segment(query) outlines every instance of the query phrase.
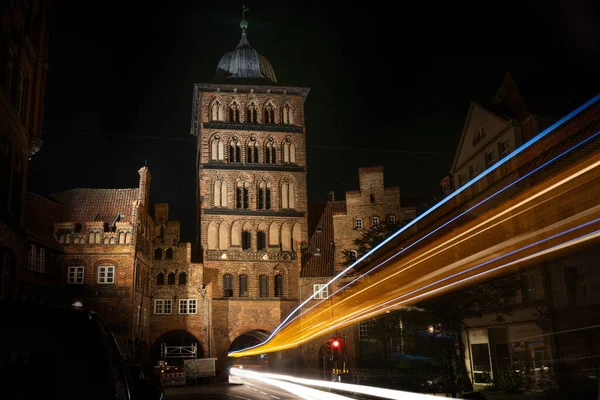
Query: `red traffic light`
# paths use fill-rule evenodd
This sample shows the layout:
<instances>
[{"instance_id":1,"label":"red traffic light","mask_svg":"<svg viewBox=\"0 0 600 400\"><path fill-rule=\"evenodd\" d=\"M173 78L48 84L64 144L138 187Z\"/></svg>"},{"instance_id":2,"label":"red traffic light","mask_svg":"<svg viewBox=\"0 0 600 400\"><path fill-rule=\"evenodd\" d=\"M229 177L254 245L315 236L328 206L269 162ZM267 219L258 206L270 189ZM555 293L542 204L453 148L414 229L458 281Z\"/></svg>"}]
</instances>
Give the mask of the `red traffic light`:
<instances>
[{"instance_id":1,"label":"red traffic light","mask_svg":"<svg viewBox=\"0 0 600 400\"><path fill-rule=\"evenodd\" d=\"M332 342L332 347L334 348L338 348L340 347L340 343L339 340L335 339Z\"/></svg>"}]
</instances>

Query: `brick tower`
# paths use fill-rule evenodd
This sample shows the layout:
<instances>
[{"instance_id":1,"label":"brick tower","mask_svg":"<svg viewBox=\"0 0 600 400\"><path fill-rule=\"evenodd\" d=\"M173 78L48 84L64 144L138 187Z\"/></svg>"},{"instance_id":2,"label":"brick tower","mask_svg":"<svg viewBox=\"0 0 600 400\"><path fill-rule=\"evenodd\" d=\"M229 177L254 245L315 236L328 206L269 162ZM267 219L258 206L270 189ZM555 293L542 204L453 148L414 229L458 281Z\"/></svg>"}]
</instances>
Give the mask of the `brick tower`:
<instances>
[{"instance_id":1,"label":"brick tower","mask_svg":"<svg viewBox=\"0 0 600 400\"><path fill-rule=\"evenodd\" d=\"M206 288L212 299L212 355L223 361L228 351L264 340L298 304L299 292L300 249L307 241L306 154L304 117L304 102L310 89L286 85L278 82L273 68L267 59L249 45L246 32L248 25L244 18L241 23L242 35L238 47L223 56L218 65L215 79L210 83L195 84L194 90L191 134L197 136L197 244L202 256Z\"/></svg>"}]
</instances>

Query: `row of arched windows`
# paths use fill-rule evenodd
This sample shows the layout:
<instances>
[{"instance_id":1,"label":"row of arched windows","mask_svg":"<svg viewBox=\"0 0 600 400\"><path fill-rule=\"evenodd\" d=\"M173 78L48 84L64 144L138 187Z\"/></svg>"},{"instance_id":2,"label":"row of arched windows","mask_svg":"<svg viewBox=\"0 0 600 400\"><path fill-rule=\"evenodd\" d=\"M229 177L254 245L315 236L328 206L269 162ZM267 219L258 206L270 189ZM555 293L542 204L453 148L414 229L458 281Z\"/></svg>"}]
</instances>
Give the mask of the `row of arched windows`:
<instances>
[{"instance_id":1,"label":"row of arched windows","mask_svg":"<svg viewBox=\"0 0 600 400\"><path fill-rule=\"evenodd\" d=\"M227 158L225 152L225 139L216 134L211 140L210 147L211 151L210 158L211 161L224 161L227 159L229 163L242 163L242 153L245 153L245 162L248 163L256 164L261 162L260 145L255 139L250 139L244 147L239 139L234 138L229 141L227 147ZM281 143L281 162L294 164L297 163L296 146L289 137ZM278 147L273 138L269 138L264 145L264 154L261 158L265 164L277 164L277 159ZM245 147L244 151L241 150Z\"/></svg>"},{"instance_id":2,"label":"row of arched windows","mask_svg":"<svg viewBox=\"0 0 600 400\"><path fill-rule=\"evenodd\" d=\"M272 209L274 193L271 183L265 182L261 182L256 188L256 209L263 210L267 210ZM237 209L251 209L251 187L250 182L238 182L235 187L234 198L234 204ZM280 190L280 203L279 205L281 209L295 209L295 186L293 182L282 182ZM228 207L228 189L226 181L222 180L215 180L213 186L213 207Z\"/></svg>"},{"instance_id":3,"label":"row of arched windows","mask_svg":"<svg viewBox=\"0 0 600 400\"><path fill-rule=\"evenodd\" d=\"M61 233L58 239L59 243L64 244L104 244L131 244L132 240L132 234L130 231L117 233L119 235L110 234L112 235L103 235L103 233L99 231L92 231L87 235L81 234Z\"/></svg>"},{"instance_id":4,"label":"row of arched windows","mask_svg":"<svg viewBox=\"0 0 600 400\"><path fill-rule=\"evenodd\" d=\"M255 228L248 222L235 221L231 226L225 221L219 222L213 221L208 224L207 239L208 250L227 250L231 247L238 248L242 247L242 250L250 250L254 248L258 251L267 250L268 247L278 249L282 251L298 251L298 247L301 240L301 228L299 223L292 224L287 222L281 224L274 222L270 224L262 222Z\"/></svg>"},{"instance_id":5,"label":"row of arched windows","mask_svg":"<svg viewBox=\"0 0 600 400\"><path fill-rule=\"evenodd\" d=\"M175 285L177 280L179 285L187 285L187 274L184 272L180 272L177 277L175 273L172 272L167 275L167 280L166 284L171 285ZM165 273L161 272L156 275L156 285L165 285Z\"/></svg>"},{"instance_id":6,"label":"row of arched windows","mask_svg":"<svg viewBox=\"0 0 600 400\"><path fill-rule=\"evenodd\" d=\"M249 279L248 275L243 274L238 276L238 297L249 297ZM230 274L225 274L223 277L223 297L233 297L234 293L233 287L234 283L234 277ZM269 286L269 277L266 275L259 275L259 288L258 297L270 297ZM284 297L283 282L283 275L276 275L274 278L274 288L273 295L276 297Z\"/></svg>"},{"instance_id":7,"label":"row of arched windows","mask_svg":"<svg viewBox=\"0 0 600 400\"><path fill-rule=\"evenodd\" d=\"M215 98L210 105L210 121L223 121L239 123L243 122L251 124L256 124L260 123L267 124L274 124L278 123L285 124L294 124L294 115L292 106L288 103L283 104L279 109L279 113L276 113L277 108L273 101L269 101L261 108L257 101L251 100L245 108L245 113L242 113L243 107L237 100L233 100L229 105L225 106L221 100Z\"/></svg>"},{"instance_id":8,"label":"row of arched windows","mask_svg":"<svg viewBox=\"0 0 600 400\"><path fill-rule=\"evenodd\" d=\"M158 260L163 259L162 254L162 249L160 248L156 248L154 251L154 259ZM173 259L173 250L172 248L168 248L165 252L165 259Z\"/></svg>"}]
</instances>

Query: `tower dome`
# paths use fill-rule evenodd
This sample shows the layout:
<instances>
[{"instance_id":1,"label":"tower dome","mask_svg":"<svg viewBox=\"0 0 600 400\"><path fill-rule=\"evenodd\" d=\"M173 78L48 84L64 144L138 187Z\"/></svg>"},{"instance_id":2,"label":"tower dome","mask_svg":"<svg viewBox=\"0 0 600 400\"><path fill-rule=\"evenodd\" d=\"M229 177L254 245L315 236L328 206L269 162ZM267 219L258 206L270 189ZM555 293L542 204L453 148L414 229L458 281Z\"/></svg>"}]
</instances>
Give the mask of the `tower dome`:
<instances>
[{"instance_id":1,"label":"tower dome","mask_svg":"<svg viewBox=\"0 0 600 400\"><path fill-rule=\"evenodd\" d=\"M247 21L243 19L240 24L242 31L242 37L236 49L224 55L221 59L217 67L215 80L220 81L234 79L265 79L277 83L275 72L269 61L250 46L247 38L246 29L248 25Z\"/></svg>"}]
</instances>

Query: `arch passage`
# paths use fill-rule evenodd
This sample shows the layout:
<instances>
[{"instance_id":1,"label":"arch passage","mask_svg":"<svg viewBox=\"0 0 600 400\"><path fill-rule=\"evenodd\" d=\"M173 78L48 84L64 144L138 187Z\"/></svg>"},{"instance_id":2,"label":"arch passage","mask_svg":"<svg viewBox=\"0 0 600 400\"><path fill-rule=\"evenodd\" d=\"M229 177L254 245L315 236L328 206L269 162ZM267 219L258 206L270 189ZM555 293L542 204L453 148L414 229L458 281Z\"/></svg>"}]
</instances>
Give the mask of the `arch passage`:
<instances>
[{"instance_id":1,"label":"arch passage","mask_svg":"<svg viewBox=\"0 0 600 400\"><path fill-rule=\"evenodd\" d=\"M151 359L152 365L157 365L159 360L164 359L165 355L163 352L164 348L164 345L171 347L179 346L188 347L195 343L197 352L195 358L203 358L203 351L200 340L197 339L194 335L187 331L183 330L173 330L161 335L153 344L151 352ZM183 365L184 357L175 357L174 353L169 356L167 354L167 362L171 365Z\"/></svg>"},{"instance_id":2,"label":"arch passage","mask_svg":"<svg viewBox=\"0 0 600 400\"><path fill-rule=\"evenodd\" d=\"M238 336L231 344L229 348L229 352L239 350L262 343L264 341L270 336L270 333L264 330L252 330Z\"/></svg>"}]
</instances>

